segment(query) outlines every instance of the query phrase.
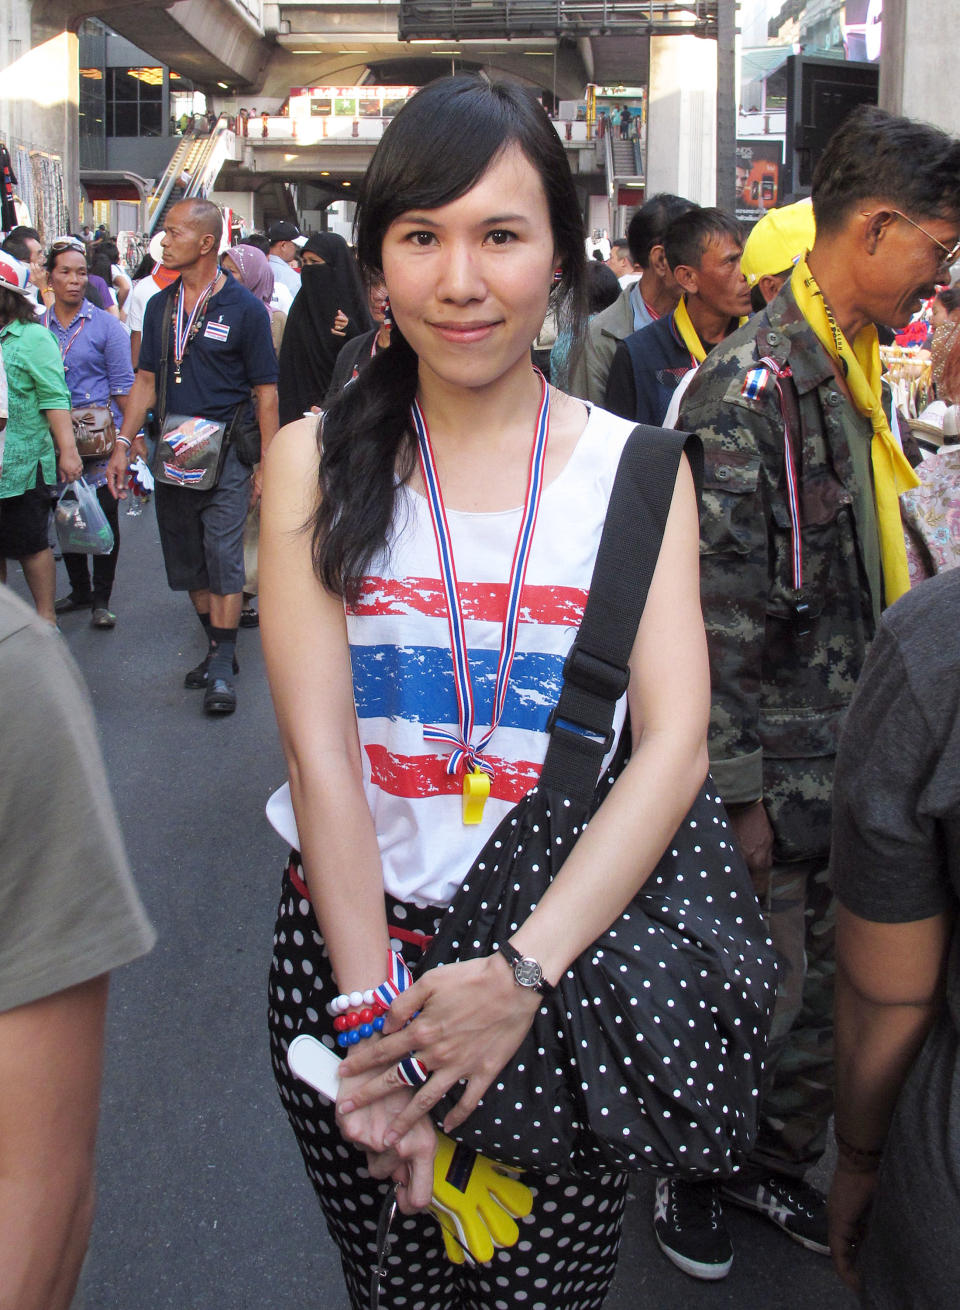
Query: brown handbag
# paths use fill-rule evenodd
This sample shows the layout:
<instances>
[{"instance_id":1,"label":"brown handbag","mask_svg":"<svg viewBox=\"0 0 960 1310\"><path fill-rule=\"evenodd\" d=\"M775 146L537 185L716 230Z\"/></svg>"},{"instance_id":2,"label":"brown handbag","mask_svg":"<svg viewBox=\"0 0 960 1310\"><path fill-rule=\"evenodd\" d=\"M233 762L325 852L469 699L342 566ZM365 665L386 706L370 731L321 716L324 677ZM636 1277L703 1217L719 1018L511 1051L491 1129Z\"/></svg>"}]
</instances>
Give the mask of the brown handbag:
<instances>
[{"instance_id":1,"label":"brown handbag","mask_svg":"<svg viewBox=\"0 0 960 1310\"><path fill-rule=\"evenodd\" d=\"M112 412L109 406L93 404L80 408L71 409L71 417L78 454L83 458L108 455L114 448L117 432Z\"/></svg>"}]
</instances>

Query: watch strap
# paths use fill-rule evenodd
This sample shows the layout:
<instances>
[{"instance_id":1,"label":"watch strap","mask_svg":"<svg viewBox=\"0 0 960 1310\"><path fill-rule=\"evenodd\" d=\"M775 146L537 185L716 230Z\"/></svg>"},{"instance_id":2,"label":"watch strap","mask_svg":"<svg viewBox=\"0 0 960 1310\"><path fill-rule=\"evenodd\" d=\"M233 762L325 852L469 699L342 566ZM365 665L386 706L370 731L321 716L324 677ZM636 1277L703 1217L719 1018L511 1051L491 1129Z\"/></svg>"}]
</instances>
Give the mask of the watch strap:
<instances>
[{"instance_id":1,"label":"watch strap","mask_svg":"<svg viewBox=\"0 0 960 1310\"><path fill-rule=\"evenodd\" d=\"M547 981L538 962L529 957L525 957L510 943L505 941L499 944L499 951L511 966L517 985L529 990L535 990L545 996L551 995L555 989L553 985ZM539 979L531 983L522 982L517 968L528 960L539 972Z\"/></svg>"}]
</instances>

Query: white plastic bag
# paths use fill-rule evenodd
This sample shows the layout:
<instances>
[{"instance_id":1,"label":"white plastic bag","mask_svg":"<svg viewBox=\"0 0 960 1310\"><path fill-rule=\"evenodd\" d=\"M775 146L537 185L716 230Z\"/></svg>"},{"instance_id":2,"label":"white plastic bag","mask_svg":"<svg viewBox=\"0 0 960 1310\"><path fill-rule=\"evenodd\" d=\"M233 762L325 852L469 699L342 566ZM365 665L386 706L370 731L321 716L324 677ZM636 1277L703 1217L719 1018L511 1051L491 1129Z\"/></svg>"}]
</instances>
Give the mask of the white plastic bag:
<instances>
[{"instance_id":1,"label":"white plastic bag","mask_svg":"<svg viewBox=\"0 0 960 1310\"><path fill-rule=\"evenodd\" d=\"M97 498L96 491L82 478L68 485L60 497L54 515L58 540L62 553L80 553L106 555L112 551L114 544L114 533Z\"/></svg>"}]
</instances>

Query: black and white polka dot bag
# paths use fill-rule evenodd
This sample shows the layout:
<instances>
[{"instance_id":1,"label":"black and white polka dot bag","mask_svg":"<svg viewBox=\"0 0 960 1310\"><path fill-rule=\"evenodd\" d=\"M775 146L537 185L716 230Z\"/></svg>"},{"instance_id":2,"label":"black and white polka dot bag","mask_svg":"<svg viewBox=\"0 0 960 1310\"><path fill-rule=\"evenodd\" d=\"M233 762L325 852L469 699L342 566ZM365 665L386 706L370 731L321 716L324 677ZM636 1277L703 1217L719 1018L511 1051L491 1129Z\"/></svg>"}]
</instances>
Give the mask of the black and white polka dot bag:
<instances>
[{"instance_id":1,"label":"black and white polka dot bag","mask_svg":"<svg viewBox=\"0 0 960 1310\"><path fill-rule=\"evenodd\" d=\"M763 1057L775 992L775 961L748 874L709 779L652 874L619 919L574 963L539 1009L526 1040L456 1136L492 1158L546 1172L589 1174L614 1168L678 1173L690 1178L727 1176L754 1144ZM627 443L617 476L581 629L565 670L563 692L551 718L551 742L539 783L502 821L475 862L418 969L491 954L518 928L542 895L626 762L628 732L608 772L597 782L618 698L626 688L628 659L659 549L685 437L641 427ZM689 437L686 450L695 468L700 462L699 442ZM438 1123L456 1097L452 1093L434 1111Z\"/></svg>"}]
</instances>

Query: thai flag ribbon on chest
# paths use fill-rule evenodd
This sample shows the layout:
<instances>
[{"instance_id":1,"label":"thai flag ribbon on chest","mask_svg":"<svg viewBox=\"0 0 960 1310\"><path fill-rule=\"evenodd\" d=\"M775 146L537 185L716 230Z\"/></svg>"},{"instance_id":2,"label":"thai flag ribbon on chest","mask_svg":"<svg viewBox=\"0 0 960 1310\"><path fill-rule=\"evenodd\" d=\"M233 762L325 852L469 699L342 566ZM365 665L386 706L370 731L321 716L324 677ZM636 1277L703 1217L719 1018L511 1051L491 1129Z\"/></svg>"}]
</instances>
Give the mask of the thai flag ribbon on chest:
<instances>
[{"instance_id":1,"label":"thai flag ribbon on chest","mask_svg":"<svg viewBox=\"0 0 960 1310\"><path fill-rule=\"evenodd\" d=\"M494 698L490 725L477 742L473 742L476 713L463 615L460 604L453 549L428 429L417 401L412 404L411 415L418 442L420 462L436 544L450 632L452 661L459 720L457 729L436 725L424 725L423 740L451 744L453 749L445 769L452 777L465 769L482 771L492 777L493 769L483 755L502 716L516 647L522 591L533 540L542 491L549 424L549 388L541 374L541 396L530 458L526 496L511 567L506 611L502 629Z\"/></svg>"}]
</instances>

